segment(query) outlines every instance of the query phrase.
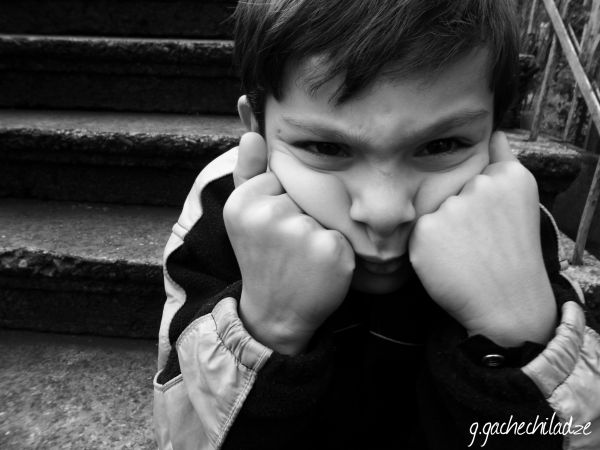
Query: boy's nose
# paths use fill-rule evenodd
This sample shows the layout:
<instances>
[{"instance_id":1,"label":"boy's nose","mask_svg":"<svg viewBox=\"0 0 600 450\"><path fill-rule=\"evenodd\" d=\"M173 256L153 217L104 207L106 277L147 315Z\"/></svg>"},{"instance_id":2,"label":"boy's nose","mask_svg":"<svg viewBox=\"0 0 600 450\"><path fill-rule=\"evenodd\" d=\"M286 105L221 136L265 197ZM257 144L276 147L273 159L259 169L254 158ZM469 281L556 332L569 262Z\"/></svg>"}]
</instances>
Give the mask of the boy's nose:
<instances>
[{"instance_id":1,"label":"boy's nose","mask_svg":"<svg viewBox=\"0 0 600 450\"><path fill-rule=\"evenodd\" d=\"M406 186L400 186L396 183L387 180L377 179L360 189L360 192L353 196L350 211L350 217L355 221L365 225L370 236L381 238L386 238L390 236L401 226L413 222L416 218L416 213L413 203L413 195L410 188Z\"/></svg>"}]
</instances>

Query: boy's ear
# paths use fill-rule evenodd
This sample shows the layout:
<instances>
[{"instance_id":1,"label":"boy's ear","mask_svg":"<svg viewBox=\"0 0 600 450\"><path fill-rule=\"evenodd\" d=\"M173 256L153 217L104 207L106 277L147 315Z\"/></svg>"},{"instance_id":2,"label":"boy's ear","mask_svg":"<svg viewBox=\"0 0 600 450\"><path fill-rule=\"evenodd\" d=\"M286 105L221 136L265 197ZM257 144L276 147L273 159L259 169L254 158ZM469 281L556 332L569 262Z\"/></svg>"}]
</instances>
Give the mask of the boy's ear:
<instances>
[{"instance_id":1,"label":"boy's ear","mask_svg":"<svg viewBox=\"0 0 600 450\"><path fill-rule=\"evenodd\" d=\"M259 133L259 129L258 122L255 117L250 104L248 100L246 95L242 95L238 100L237 108L239 116L241 120L247 131L251 131Z\"/></svg>"}]
</instances>

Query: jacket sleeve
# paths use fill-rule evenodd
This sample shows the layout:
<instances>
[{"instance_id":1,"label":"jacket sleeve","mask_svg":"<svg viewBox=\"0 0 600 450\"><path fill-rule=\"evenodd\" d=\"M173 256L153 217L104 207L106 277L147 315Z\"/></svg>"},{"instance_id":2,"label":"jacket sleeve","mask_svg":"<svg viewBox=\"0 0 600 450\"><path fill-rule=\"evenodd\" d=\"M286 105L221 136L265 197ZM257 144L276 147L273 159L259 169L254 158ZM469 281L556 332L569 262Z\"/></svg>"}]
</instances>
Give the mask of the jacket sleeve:
<instances>
[{"instance_id":1,"label":"jacket sleeve","mask_svg":"<svg viewBox=\"0 0 600 450\"><path fill-rule=\"evenodd\" d=\"M240 272L223 224L222 208L233 187L231 171L235 164L236 155L234 150L218 158L205 168L196 180L165 249L164 266L165 288L167 295L159 335L158 372L154 379L154 425L156 438L160 449L227 449L231 448L260 449L290 448L286 443L292 442L299 448L308 448L306 430L312 427L319 399L326 393L331 371L331 347L326 339L314 339L308 352L296 357L287 357L274 352L251 337L238 317L237 304L241 290Z\"/></svg>"},{"instance_id":2,"label":"jacket sleeve","mask_svg":"<svg viewBox=\"0 0 600 450\"><path fill-rule=\"evenodd\" d=\"M545 347L530 342L519 348L511 349L502 348L482 336L467 338L464 328L448 319L431 339L428 346L427 361L428 365L426 381L420 387L428 408L436 405L440 414L424 412L425 420L446 428L446 435L453 435L457 448L482 447L489 449L595 449L600 448L600 338L596 324L591 320L586 322L584 301L580 288L565 276L559 257L558 231L551 216L545 211L542 215L541 230L545 262L559 310L560 322L551 341ZM448 448L447 442L436 441L436 435L429 436L431 448Z\"/></svg>"}]
</instances>

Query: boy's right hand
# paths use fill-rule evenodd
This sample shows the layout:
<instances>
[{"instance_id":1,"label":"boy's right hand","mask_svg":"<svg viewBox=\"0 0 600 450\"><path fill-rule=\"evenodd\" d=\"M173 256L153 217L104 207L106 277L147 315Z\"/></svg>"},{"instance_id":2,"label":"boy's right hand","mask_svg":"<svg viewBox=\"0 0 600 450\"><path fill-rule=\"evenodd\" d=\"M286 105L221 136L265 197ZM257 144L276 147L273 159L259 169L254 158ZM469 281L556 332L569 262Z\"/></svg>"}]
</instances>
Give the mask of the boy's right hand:
<instances>
[{"instance_id":1,"label":"boy's right hand","mask_svg":"<svg viewBox=\"0 0 600 450\"><path fill-rule=\"evenodd\" d=\"M284 190L274 173L266 172L267 148L263 139L257 133L247 133L240 142L238 165L234 172L236 188L229 198L224 208L225 225L241 271L243 286L238 313L249 333L260 342L283 354L296 354L302 351L323 321L337 309L347 293L354 270L354 252L345 237L337 231L325 229L311 217L305 214Z\"/></svg>"}]
</instances>

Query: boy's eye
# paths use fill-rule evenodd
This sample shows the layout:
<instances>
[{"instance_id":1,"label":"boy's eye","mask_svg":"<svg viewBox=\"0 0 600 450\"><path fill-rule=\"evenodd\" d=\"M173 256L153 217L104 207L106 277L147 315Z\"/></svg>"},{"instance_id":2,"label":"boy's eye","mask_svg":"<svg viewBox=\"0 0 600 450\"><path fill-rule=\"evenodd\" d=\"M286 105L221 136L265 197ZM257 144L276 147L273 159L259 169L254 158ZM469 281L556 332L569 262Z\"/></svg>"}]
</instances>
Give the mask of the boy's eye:
<instances>
[{"instance_id":1,"label":"boy's eye","mask_svg":"<svg viewBox=\"0 0 600 450\"><path fill-rule=\"evenodd\" d=\"M320 157L345 157L349 156L349 150L344 146L339 144L324 142L303 142L294 144L298 147L308 152Z\"/></svg>"},{"instance_id":2,"label":"boy's eye","mask_svg":"<svg viewBox=\"0 0 600 450\"><path fill-rule=\"evenodd\" d=\"M423 157L440 155L449 154L453 153L465 147L469 147L470 145L455 138L448 138L446 139L441 139L430 142L425 145L417 152L416 156Z\"/></svg>"}]
</instances>

